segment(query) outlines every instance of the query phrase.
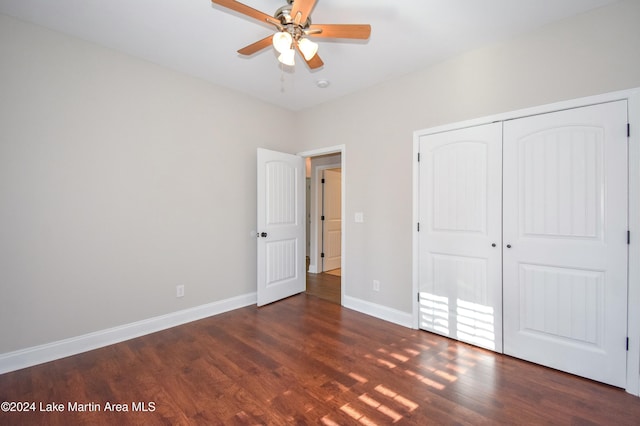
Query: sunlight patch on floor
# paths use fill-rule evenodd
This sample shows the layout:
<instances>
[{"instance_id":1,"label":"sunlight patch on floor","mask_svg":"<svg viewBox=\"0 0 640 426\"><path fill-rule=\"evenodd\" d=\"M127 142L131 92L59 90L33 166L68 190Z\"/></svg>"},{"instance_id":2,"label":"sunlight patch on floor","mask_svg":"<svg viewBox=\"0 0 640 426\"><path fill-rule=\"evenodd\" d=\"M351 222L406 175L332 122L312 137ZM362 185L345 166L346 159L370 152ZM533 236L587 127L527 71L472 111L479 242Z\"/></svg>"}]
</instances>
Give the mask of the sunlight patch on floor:
<instances>
[{"instance_id":1,"label":"sunlight patch on floor","mask_svg":"<svg viewBox=\"0 0 640 426\"><path fill-rule=\"evenodd\" d=\"M405 370L406 373L410 376L415 378L424 384L428 386L437 390L443 390L445 389L445 385L436 381L430 379L422 375L411 370Z\"/></svg>"},{"instance_id":2,"label":"sunlight patch on floor","mask_svg":"<svg viewBox=\"0 0 640 426\"><path fill-rule=\"evenodd\" d=\"M340 424L330 419L328 416L324 416L321 420L322 424L326 426L340 426Z\"/></svg>"},{"instance_id":3,"label":"sunlight patch on floor","mask_svg":"<svg viewBox=\"0 0 640 426\"><path fill-rule=\"evenodd\" d=\"M373 355L367 354L366 353L365 358L369 359L373 359L377 361L379 363L391 369L395 368L398 366L397 365L391 362L381 358L372 356Z\"/></svg>"},{"instance_id":4,"label":"sunlight patch on floor","mask_svg":"<svg viewBox=\"0 0 640 426\"><path fill-rule=\"evenodd\" d=\"M419 407L419 404L416 403L389 389L381 385L379 385L374 389L378 392L392 399L397 402L409 409L409 411L412 411Z\"/></svg>"},{"instance_id":5,"label":"sunlight patch on floor","mask_svg":"<svg viewBox=\"0 0 640 426\"><path fill-rule=\"evenodd\" d=\"M394 423L402 419L404 417L392 409L381 403L365 393L358 397L361 401L373 408L374 408L387 416L392 419Z\"/></svg>"},{"instance_id":6,"label":"sunlight patch on floor","mask_svg":"<svg viewBox=\"0 0 640 426\"><path fill-rule=\"evenodd\" d=\"M372 426L377 426L377 424L352 407L348 404L346 404L340 408L341 410L354 419L365 425Z\"/></svg>"},{"instance_id":7,"label":"sunlight patch on floor","mask_svg":"<svg viewBox=\"0 0 640 426\"><path fill-rule=\"evenodd\" d=\"M379 352L383 353L401 362L407 362L410 358L406 356L399 354L395 352L390 352L386 350L383 348L379 348L378 351Z\"/></svg>"},{"instance_id":8,"label":"sunlight patch on floor","mask_svg":"<svg viewBox=\"0 0 640 426\"><path fill-rule=\"evenodd\" d=\"M420 352L416 350L409 348L404 348L403 350L411 355L415 357L416 356L420 354Z\"/></svg>"},{"instance_id":9,"label":"sunlight patch on floor","mask_svg":"<svg viewBox=\"0 0 640 426\"><path fill-rule=\"evenodd\" d=\"M467 372L469 370L466 368L464 368L459 365L455 364L448 364L447 363L446 368L452 370L456 373L459 374L463 374Z\"/></svg>"},{"instance_id":10,"label":"sunlight patch on floor","mask_svg":"<svg viewBox=\"0 0 640 426\"><path fill-rule=\"evenodd\" d=\"M367 383L368 381L367 379L355 373L352 372L348 374L349 376L350 377L362 384Z\"/></svg>"},{"instance_id":11,"label":"sunlight patch on floor","mask_svg":"<svg viewBox=\"0 0 640 426\"><path fill-rule=\"evenodd\" d=\"M457 377L453 375L441 370L436 369L432 372L436 375L452 383L456 381L457 381Z\"/></svg>"},{"instance_id":12,"label":"sunlight patch on floor","mask_svg":"<svg viewBox=\"0 0 640 426\"><path fill-rule=\"evenodd\" d=\"M377 358L377 362L378 362L387 367L391 369L397 367L397 365L389 361L385 360L381 358Z\"/></svg>"}]
</instances>

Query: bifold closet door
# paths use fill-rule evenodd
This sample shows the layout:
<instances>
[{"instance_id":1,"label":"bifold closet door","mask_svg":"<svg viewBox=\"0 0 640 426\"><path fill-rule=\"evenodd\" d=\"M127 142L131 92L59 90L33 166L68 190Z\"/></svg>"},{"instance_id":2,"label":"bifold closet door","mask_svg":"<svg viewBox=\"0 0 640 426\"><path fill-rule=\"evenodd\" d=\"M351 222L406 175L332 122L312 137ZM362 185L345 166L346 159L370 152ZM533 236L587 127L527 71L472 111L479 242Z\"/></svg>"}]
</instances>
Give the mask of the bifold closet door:
<instances>
[{"instance_id":1,"label":"bifold closet door","mask_svg":"<svg viewBox=\"0 0 640 426\"><path fill-rule=\"evenodd\" d=\"M619 101L508 121L504 123L504 213L503 254L504 282L504 352L516 357L624 388L626 381L627 255L627 101Z\"/></svg>"},{"instance_id":2,"label":"bifold closet door","mask_svg":"<svg viewBox=\"0 0 640 426\"><path fill-rule=\"evenodd\" d=\"M420 231L419 235L420 267L419 273L420 297L420 328L489 349L502 352L501 238L501 149L502 123L495 123L471 128L424 136L420 138Z\"/></svg>"}]
</instances>

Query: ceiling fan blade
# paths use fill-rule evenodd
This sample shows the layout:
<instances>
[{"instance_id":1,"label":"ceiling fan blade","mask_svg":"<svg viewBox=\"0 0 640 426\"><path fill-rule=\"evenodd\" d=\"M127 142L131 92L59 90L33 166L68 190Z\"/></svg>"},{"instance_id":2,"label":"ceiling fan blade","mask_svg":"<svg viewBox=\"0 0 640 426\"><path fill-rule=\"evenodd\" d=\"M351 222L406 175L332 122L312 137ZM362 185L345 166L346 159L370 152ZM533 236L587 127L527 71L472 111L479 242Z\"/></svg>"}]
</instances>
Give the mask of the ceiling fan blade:
<instances>
[{"instance_id":1,"label":"ceiling fan blade","mask_svg":"<svg viewBox=\"0 0 640 426\"><path fill-rule=\"evenodd\" d=\"M359 39L369 39L371 31L371 26L367 24L360 25L340 24L313 24L304 32L311 37L328 38L336 38Z\"/></svg>"},{"instance_id":2,"label":"ceiling fan blade","mask_svg":"<svg viewBox=\"0 0 640 426\"><path fill-rule=\"evenodd\" d=\"M310 69L314 69L322 67L324 63L317 53L310 59L306 60L297 43L295 43L295 47L298 52L300 55L306 62Z\"/></svg>"},{"instance_id":3,"label":"ceiling fan blade","mask_svg":"<svg viewBox=\"0 0 640 426\"><path fill-rule=\"evenodd\" d=\"M238 53L245 55L251 55L272 45L272 40L273 36L270 35L266 37L239 50L238 49Z\"/></svg>"},{"instance_id":4,"label":"ceiling fan blade","mask_svg":"<svg viewBox=\"0 0 640 426\"><path fill-rule=\"evenodd\" d=\"M212 0L213 4L218 4L225 7L252 18L264 23L274 25L275 19L271 16L252 8L237 1L233 0Z\"/></svg>"},{"instance_id":5,"label":"ceiling fan blade","mask_svg":"<svg viewBox=\"0 0 640 426\"><path fill-rule=\"evenodd\" d=\"M316 69L321 67L325 64L324 63L317 53L309 60L307 62L305 58L305 60L310 69Z\"/></svg>"},{"instance_id":6,"label":"ceiling fan blade","mask_svg":"<svg viewBox=\"0 0 640 426\"><path fill-rule=\"evenodd\" d=\"M308 17L316 2L316 0L294 0L290 14L290 15L296 24L304 24Z\"/></svg>"}]
</instances>

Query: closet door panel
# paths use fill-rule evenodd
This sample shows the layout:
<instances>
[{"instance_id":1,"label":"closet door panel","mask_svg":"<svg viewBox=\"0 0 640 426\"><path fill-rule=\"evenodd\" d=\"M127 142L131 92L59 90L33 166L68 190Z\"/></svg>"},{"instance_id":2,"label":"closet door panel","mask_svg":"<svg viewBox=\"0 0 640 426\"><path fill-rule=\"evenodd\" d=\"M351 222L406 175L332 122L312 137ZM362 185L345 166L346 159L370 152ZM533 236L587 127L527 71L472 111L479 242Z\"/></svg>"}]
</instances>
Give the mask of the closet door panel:
<instances>
[{"instance_id":1,"label":"closet door panel","mask_svg":"<svg viewBox=\"0 0 640 426\"><path fill-rule=\"evenodd\" d=\"M504 352L510 355L624 388L626 372L627 242L627 175L626 100L508 121L504 125L504 245L503 249L504 281Z\"/></svg>"},{"instance_id":2,"label":"closet door panel","mask_svg":"<svg viewBox=\"0 0 640 426\"><path fill-rule=\"evenodd\" d=\"M501 266L500 250L501 232L501 123L425 136L420 139L420 224L420 328L495 351L502 351Z\"/></svg>"}]
</instances>

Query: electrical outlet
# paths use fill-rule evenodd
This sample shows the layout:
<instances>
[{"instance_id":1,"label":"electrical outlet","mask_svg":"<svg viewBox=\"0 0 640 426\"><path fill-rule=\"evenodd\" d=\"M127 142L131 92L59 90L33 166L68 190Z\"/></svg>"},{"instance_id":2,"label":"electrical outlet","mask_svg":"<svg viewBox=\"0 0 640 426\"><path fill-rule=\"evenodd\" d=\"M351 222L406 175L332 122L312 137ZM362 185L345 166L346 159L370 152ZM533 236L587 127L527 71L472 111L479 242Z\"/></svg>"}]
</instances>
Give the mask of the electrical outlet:
<instances>
[{"instance_id":1,"label":"electrical outlet","mask_svg":"<svg viewBox=\"0 0 640 426\"><path fill-rule=\"evenodd\" d=\"M373 280L373 290L376 291L380 291L380 281L378 280Z\"/></svg>"},{"instance_id":2,"label":"electrical outlet","mask_svg":"<svg viewBox=\"0 0 640 426\"><path fill-rule=\"evenodd\" d=\"M184 290L184 285L177 285L176 288L176 296L177 298L181 298L184 297L184 293L185 289Z\"/></svg>"}]
</instances>

